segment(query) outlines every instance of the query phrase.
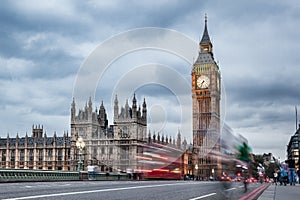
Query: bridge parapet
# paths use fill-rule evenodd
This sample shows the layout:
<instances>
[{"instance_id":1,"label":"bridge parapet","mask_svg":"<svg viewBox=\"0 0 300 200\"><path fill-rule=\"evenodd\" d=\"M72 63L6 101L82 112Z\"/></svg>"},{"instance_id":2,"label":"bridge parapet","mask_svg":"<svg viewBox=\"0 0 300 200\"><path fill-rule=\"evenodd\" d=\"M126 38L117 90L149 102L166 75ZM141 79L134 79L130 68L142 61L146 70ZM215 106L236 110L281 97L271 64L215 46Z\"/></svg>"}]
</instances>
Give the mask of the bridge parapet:
<instances>
[{"instance_id":1,"label":"bridge parapet","mask_svg":"<svg viewBox=\"0 0 300 200\"><path fill-rule=\"evenodd\" d=\"M41 181L63 181L80 180L79 172L69 171L56 171L36 170L16 169L0 169L0 182L14 182Z\"/></svg>"},{"instance_id":2,"label":"bridge parapet","mask_svg":"<svg viewBox=\"0 0 300 200\"><path fill-rule=\"evenodd\" d=\"M22 182L57 181L85 181L89 180L96 181L115 181L138 180L142 180L141 174L137 174L135 173L131 175L124 173L110 173L98 172L90 175L87 171L63 171L45 170L41 170L19 169L0 169L0 183L7 182Z\"/></svg>"}]
</instances>

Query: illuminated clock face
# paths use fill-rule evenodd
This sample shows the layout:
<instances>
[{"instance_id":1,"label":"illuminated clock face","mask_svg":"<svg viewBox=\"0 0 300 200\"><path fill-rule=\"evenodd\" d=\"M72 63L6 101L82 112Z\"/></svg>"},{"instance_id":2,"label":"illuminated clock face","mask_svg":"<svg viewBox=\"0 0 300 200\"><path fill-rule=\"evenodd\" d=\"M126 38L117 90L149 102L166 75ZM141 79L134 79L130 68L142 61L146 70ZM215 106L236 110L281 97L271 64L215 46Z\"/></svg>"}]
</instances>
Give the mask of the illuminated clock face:
<instances>
[{"instance_id":1,"label":"illuminated clock face","mask_svg":"<svg viewBox=\"0 0 300 200\"><path fill-rule=\"evenodd\" d=\"M197 82L197 86L201 89L208 88L208 87L210 83L210 81L208 77L203 75L202 74L199 78L198 76Z\"/></svg>"}]
</instances>

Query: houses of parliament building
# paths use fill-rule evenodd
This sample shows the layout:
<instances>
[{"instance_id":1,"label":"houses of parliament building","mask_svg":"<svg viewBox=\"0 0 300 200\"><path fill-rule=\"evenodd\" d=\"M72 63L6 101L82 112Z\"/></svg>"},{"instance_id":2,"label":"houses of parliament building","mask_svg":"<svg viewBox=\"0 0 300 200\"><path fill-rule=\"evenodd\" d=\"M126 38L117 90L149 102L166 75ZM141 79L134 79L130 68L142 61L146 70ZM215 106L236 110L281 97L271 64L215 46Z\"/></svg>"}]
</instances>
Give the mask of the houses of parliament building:
<instances>
[{"instance_id":1,"label":"houses of parliament building","mask_svg":"<svg viewBox=\"0 0 300 200\"><path fill-rule=\"evenodd\" d=\"M76 111L76 104L74 98L71 107L71 122L70 126L71 130L71 134L63 133L63 136L57 136L56 132L51 138L45 133L42 126L32 126L32 135L27 134L23 137L10 138L9 134L6 138L0 138L0 168L27 169L58 170L78 170L79 151L76 145L77 138L82 138L85 144L83 151L84 170L87 170L87 166L92 165L97 165L100 171L114 171L133 172L141 170L145 167L143 163L139 162L139 155L142 155L145 148L152 143L163 145L181 150L183 144L186 149L186 141L181 142L180 132L178 132L177 139L158 134L147 132L147 108L145 98L142 104L142 107L138 106L135 94L132 100L131 106L127 100L124 106L119 107L119 101L116 95L114 102L114 110L113 125L108 126L108 121L106 112L103 101L98 109L93 110L93 105L90 97L84 108Z\"/></svg>"}]
</instances>

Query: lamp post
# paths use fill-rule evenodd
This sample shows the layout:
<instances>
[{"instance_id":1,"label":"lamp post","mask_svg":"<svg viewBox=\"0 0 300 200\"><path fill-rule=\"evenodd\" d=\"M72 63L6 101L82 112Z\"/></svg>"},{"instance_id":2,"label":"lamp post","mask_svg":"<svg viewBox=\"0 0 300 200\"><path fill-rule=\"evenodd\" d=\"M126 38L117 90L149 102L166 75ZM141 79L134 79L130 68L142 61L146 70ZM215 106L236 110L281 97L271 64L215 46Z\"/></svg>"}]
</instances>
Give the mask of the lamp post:
<instances>
[{"instance_id":1,"label":"lamp post","mask_svg":"<svg viewBox=\"0 0 300 200\"><path fill-rule=\"evenodd\" d=\"M82 155L82 151L85 146L85 144L82 138L80 136L76 142L76 146L79 151L79 155L78 158L79 156L78 163L78 171L81 171L83 166Z\"/></svg>"},{"instance_id":2,"label":"lamp post","mask_svg":"<svg viewBox=\"0 0 300 200\"><path fill-rule=\"evenodd\" d=\"M198 169L198 164L195 165L196 175L196 180L199 180L198 175L198 171L199 167Z\"/></svg>"},{"instance_id":3,"label":"lamp post","mask_svg":"<svg viewBox=\"0 0 300 200\"><path fill-rule=\"evenodd\" d=\"M215 180L214 173L214 169L213 167L211 171L212 173L213 180Z\"/></svg>"}]
</instances>

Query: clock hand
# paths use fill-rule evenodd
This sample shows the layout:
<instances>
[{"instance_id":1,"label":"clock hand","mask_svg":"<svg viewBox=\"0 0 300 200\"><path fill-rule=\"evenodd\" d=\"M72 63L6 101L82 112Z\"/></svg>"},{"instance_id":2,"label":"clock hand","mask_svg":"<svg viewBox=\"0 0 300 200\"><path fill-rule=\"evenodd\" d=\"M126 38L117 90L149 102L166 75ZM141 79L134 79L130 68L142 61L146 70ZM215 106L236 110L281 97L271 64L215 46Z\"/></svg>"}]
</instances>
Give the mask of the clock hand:
<instances>
[{"instance_id":1,"label":"clock hand","mask_svg":"<svg viewBox=\"0 0 300 200\"><path fill-rule=\"evenodd\" d=\"M202 85L203 85L205 81L203 80L201 83L200 89L201 87L202 89Z\"/></svg>"}]
</instances>

